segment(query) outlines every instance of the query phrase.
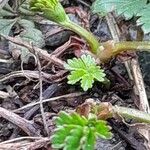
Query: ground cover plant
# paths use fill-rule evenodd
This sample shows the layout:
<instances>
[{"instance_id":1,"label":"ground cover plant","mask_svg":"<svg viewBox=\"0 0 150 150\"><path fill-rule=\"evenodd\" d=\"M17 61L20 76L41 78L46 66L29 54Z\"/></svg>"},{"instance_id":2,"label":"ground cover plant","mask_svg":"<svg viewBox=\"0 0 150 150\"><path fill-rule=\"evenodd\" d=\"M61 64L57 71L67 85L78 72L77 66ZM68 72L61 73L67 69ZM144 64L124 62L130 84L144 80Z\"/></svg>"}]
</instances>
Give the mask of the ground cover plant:
<instances>
[{"instance_id":1,"label":"ground cover plant","mask_svg":"<svg viewBox=\"0 0 150 150\"><path fill-rule=\"evenodd\" d=\"M16 77L21 74L20 76L24 76L28 79L27 83L30 86L30 81L37 82L32 79L39 79L39 81L34 88L40 88L39 102L32 103L17 109L13 112L18 112L27 108L34 107L27 111L23 118L22 118L14 113L9 118L9 111L2 108L0 108L1 116L10 121L22 129L26 133L31 136L35 135L29 138L34 139L35 136L39 139L39 146L35 141L34 146L28 144L24 145L30 149L35 149L43 146L45 142L52 145L50 146L54 149L75 150L91 150L95 149L96 141L98 138L105 139L111 139L113 136L111 129L111 124L109 119L114 119L117 121L122 121L125 125L129 125L126 121L132 120L135 124L132 125L143 126L149 125L150 121L150 114L133 108L123 107L116 105L113 106L110 102L103 102L87 101L80 105L79 105L72 110L66 111L58 111L58 115L54 114L54 116L47 113L48 117L52 117L55 124L47 126L47 119L44 110L43 103L50 101L55 101L52 99L43 100L44 95L42 92L43 82L54 82L53 79L57 82L64 81L59 78L60 75L66 75L69 71L70 73L65 81L70 85L81 87L80 91L90 91L96 83L105 88L110 88L111 81L106 77L108 76L104 66L122 52L133 51L150 51L150 41L119 41L109 40L105 42L100 42L93 33L85 29L76 23L73 22L66 13L65 10L59 0L28 0L26 1L19 1L18 7L11 8L11 4L6 2L5 7L1 8L1 13L0 32L2 41L9 40L9 46L14 47L21 50L21 66L22 72L16 72L16 76L13 73L13 77ZM43 17L58 24L59 25L64 28L74 32L86 41L83 42L81 39L73 37L74 43L78 48L81 46L75 42L84 43L85 51L79 50L74 53L77 57L71 55L70 59L62 58L66 60L66 62L56 57L63 54L66 45L56 49L56 52L49 54L41 49L45 45L44 38L41 31L36 26L36 20L39 17ZM109 0L105 1L101 0L96 0L90 9L95 13L104 16L113 11L118 15L122 15L128 20L137 15L137 25L140 25L144 33L150 33L150 22L148 14L150 14L149 1L145 0L143 1L135 0L131 2L130 0ZM39 110L40 107L42 121L35 118L38 126L41 126L42 122L47 136L47 138L39 138L42 134L36 131L36 127L28 120L35 112ZM38 72L34 71L24 70L24 62L28 63L30 56L33 56L35 60L35 66L37 66ZM46 66L51 66L50 72L54 72L61 71L56 76L43 72ZM14 38L13 38L8 35L15 29ZM2 83L8 79L5 76L0 79ZM50 65L52 63L57 64L58 68ZM53 128L54 132L49 133L49 128ZM0 143L0 147L6 146L5 143ZM20 89L25 83L20 83ZM30 117L30 112L33 108L33 113ZM33 20L32 16L39 16ZM45 60L41 63L41 58ZM80 92L76 95L82 95ZM47 60L49 64L45 64ZM26 127L27 123L30 127ZM20 30L18 33L16 29ZM68 98L69 94L65 96ZM22 126L19 124L25 124ZM2 92L6 94L3 90Z\"/></svg>"}]
</instances>

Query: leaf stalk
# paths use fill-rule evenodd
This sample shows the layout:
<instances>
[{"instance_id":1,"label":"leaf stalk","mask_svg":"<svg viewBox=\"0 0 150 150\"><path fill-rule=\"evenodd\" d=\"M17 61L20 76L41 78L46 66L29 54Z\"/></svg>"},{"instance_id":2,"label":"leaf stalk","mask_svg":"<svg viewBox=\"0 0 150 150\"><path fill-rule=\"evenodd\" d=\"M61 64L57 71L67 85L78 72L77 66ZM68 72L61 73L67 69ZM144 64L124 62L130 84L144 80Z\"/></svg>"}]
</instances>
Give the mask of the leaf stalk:
<instances>
[{"instance_id":1,"label":"leaf stalk","mask_svg":"<svg viewBox=\"0 0 150 150\"><path fill-rule=\"evenodd\" d=\"M61 24L61 25L68 29L73 31L79 35L87 41L91 49L92 53L97 54L99 51L100 44L96 37L89 31L88 31L79 25L69 20L68 20L64 22L59 23Z\"/></svg>"}]
</instances>

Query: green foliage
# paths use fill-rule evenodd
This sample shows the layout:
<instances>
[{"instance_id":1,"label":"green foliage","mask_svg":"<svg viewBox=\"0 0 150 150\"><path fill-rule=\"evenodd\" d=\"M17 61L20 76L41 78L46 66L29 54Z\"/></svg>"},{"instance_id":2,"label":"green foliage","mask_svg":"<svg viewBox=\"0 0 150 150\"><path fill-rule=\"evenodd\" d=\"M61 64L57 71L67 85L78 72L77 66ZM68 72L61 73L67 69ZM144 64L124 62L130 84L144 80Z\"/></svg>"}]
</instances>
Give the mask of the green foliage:
<instances>
[{"instance_id":1,"label":"green foliage","mask_svg":"<svg viewBox=\"0 0 150 150\"><path fill-rule=\"evenodd\" d=\"M79 149L86 150L94 150L94 146L96 141L96 138L99 137L106 139L112 138L111 137L112 135L110 131L110 127L107 125L106 121L100 120L98 120L95 118L88 119L76 113L68 114L64 112L60 112L59 116L56 119L56 129L54 133L51 138L52 144L52 148L57 149L72 150L81 150Z\"/></svg>"},{"instance_id":2,"label":"green foliage","mask_svg":"<svg viewBox=\"0 0 150 150\"><path fill-rule=\"evenodd\" d=\"M146 33L150 32L150 16L149 18L150 10L150 4L146 4L148 3L148 0L96 0L92 6L93 12L98 13L100 13L102 15L106 15L107 13L112 11L115 10L118 15L119 15L123 14L127 20L133 17L134 16L139 16L141 17L137 20L138 24L139 25L143 25L142 28L145 33Z\"/></svg>"},{"instance_id":3,"label":"green foliage","mask_svg":"<svg viewBox=\"0 0 150 150\"><path fill-rule=\"evenodd\" d=\"M16 22L18 20L14 19L0 19L0 34L9 35L11 29Z\"/></svg>"},{"instance_id":4,"label":"green foliage","mask_svg":"<svg viewBox=\"0 0 150 150\"><path fill-rule=\"evenodd\" d=\"M59 1L60 0L31 0L30 2L30 6L31 10L36 11L42 12L44 17L45 17L50 20L55 22L58 23L64 22L69 19L65 12L64 8L62 6Z\"/></svg>"},{"instance_id":5,"label":"green foliage","mask_svg":"<svg viewBox=\"0 0 150 150\"><path fill-rule=\"evenodd\" d=\"M29 6L27 2L26 1L23 3L20 4L22 5L18 5L17 12L14 11L8 4L2 8L0 8L0 34L7 35L9 35L13 27L16 28L22 32L16 36L15 37L24 41L29 42L36 46L41 48L42 47L45 45L44 36L43 36L41 31L37 29L36 28L33 20L31 19L30 19L29 15L33 15L33 14L28 8ZM19 46L13 43L9 42L9 48L12 49L16 49L21 51L21 57L22 61L27 62L28 62L28 58L32 55L26 48ZM15 17L16 13L18 13L20 16ZM5 18L10 18L10 16L14 18L15 19L7 19Z\"/></svg>"},{"instance_id":6,"label":"green foliage","mask_svg":"<svg viewBox=\"0 0 150 150\"><path fill-rule=\"evenodd\" d=\"M95 80L96 80L100 82L104 82L105 78L104 79L105 75L104 70L99 67L101 66L97 66L94 58L89 55L82 55L81 58L75 58L67 60L67 62L64 67L68 70L72 71L71 72L71 73L68 77L68 84L74 84L80 81L82 87L84 91L87 91L90 87L91 89Z\"/></svg>"}]
</instances>

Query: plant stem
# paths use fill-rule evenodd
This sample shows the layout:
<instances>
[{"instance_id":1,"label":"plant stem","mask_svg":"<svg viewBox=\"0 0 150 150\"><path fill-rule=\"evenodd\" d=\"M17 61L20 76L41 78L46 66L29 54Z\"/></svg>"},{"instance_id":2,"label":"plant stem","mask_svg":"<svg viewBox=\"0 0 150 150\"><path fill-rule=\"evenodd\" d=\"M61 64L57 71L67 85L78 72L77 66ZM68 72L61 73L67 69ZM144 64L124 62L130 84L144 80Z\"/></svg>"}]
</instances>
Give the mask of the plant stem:
<instances>
[{"instance_id":1,"label":"plant stem","mask_svg":"<svg viewBox=\"0 0 150 150\"><path fill-rule=\"evenodd\" d=\"M130 108L123 107L117 106L112 106L112 108L113 114L117 114L125 118L129 119L133 119L137 121L142 123L146 123L150 124L150 115L149 113L145 113L145 112Z\"/></svg>"},{"instance_id":2,"label":"plant stem","mask_svg":"<svg viewBox=\"0 0 150 150\"><path fill-rule=\"evenodd\" d=\"M148 41L138 41L140 42L136 41L124 41L126 42L121 42L115 43L114 47L113 54L118 54L124 51L130 50L137 51L137 50L140 51L138 50L145 51L150 51L150 42Z\"/></svg>"},{"instance_id":3,"label":"plant stem","mask_svg":"<svg viewBox=\"0 0 150 150\"><path fill-rule=\"evenodd\" d=\"M99 42L93 34L85 29L79 25L69 20L68 20L64 22L59 23L66 28L67 28L73 31L78 34L85 39L88 43L91 49L92 53L96 54L100 52L99 51L100 43Z\"/></svg>"},{"instance_id":4,"label":"plant stem","mask_svg":"<svg viewBox=\"0 0 150 150\"><path fill-rule=\"evenodd\" d=\"M132 119L137 121L138 122L142 123L146 123L150 124L150 114L136 109L124 107L118 106L114 106L110 103L109 102L95 103L96 102L92 100L88 100L90 101L87 101L78 107L76 111L81 115L84 115L86 117L91 113L95 114L97 117L97 119L104 120L106 120L110 118L114 118L117 119L121 117L128 119ZM86 112L87 108L90 108L90 111Z\"/></svg>"},{"instance_id":5,"label":"plant stem","mask_svg":"<svg viewBox=\"0 0 150 150\"><path fill-rule=\"evenodd\" d=\"M104 50L103 50L98 53L98 57L102 62L106 62L116 55L122 53L120 52L131 51L149 51L150 53L150 42L148 41L128 41L120 42L109 41L102 43L102 44L104 48Z\"/></svg>"}]
</instances>

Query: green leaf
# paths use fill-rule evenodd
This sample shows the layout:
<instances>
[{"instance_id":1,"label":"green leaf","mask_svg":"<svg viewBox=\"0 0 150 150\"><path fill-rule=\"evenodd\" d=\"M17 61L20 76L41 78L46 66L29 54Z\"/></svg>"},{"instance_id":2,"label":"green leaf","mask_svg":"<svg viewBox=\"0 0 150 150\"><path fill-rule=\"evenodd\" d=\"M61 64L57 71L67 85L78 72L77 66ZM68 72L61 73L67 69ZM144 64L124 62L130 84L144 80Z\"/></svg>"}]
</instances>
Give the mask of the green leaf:
<instances>
[{"instance_id":1,"label":"green leaf","mask_svg":"<svg viewBox=\"0 0 150 150\"><path fill-rule=\"evenodd\" d=\"M60 0L30 0L30 6L31 10L36 11L42 12L43 16L50 20L55 21L53 22L61 23L66 21L67 19L68 21L68 16L66 14L64 9L59 1Z\"/></svg>"},{"instance_id":2,"label":"green leaf","mask_svg":"<svg viewBox=\"0 0 150 150\"><path fill-rule=\"evenodd\" d=\"M15 23L16 23L17 19L0 19L0 34L7 35L9 35L11 29Z\"/></svg>"},{"instance_id":3,"label":"green leaf","mask_svg":"<svg viewBox=\"0 0 150 150\"><path fill-rule=\"evenodd\" d=\"M69 150L80 150L80 139L82 138L83 132L83 127L79 126L76 126L76 128L71 130L70 135L66 137L65 142L66 140L66 147L65 145L64 149Z\"/></svg>"},{"instance_id":4,"label":"green leaf","mask_svg":"<svg viewBox=\"0 0 150 150\"><path fill-rule=\"evenodd\" d=\"M96 137L100 136L100 137L105 139L110 138L111 133L110 132L110 127L108 126L107 125L105 121L98 120L94 119L89 119L82 116L81 116L75 112L71 114L68 114L64 112L60 112L59 115L55 121L56 121L56 128L54 133L51 137L52 148L56 149L73 150L81 150L79 149L86 150L94 150L94 146L96 141Z\"/></svg>"},{"instance_id":5,"label":"green leaf","mask_svg":"<svg viewBox=\"0 0 150 150\"><path fill-rule=\"evenodd\" d=\"M82 145L83 149L84 150L90 150L94 149L95 144L96 140L96 135L94 131L90 128L85 130L89 131L87 132L84 144Z\"/></svg>"},{"instance_id":6,"label":"green leaf","mask_svg":"<svg viewBox=\"0 0 150 150\"><path fill-rule=\"evenodd\" d=\"M41 31L35 28L35 26L33 22L28 20L22 19L19 21L18 22L24 29L24 30L20 35L20 37L24 40L28 42L33 43L33 45L34 45L41 48L42 47L45 45L44 36L43 36Z\"/></svg>"},{"instance_id":7,"label":"green leaf","mask_svg":"<svg viewBox=\"0 0 150 150\"><path fill-rule=\"evenodd\" d=\"M69 114L64 112L60 112L59 117L59 119L60 117L62 121L61 122L59 125L68 124L72 123L72 118Z\"/></svg>"},{"instance_id":8,"label":"green leaf","mask_svg":"<svg viewBox=\"0 0 150 150\"><path fill-rule=\"evenodd\" d=\"M82 76L81 84L81 88L82 87L84 91L86 91L90 88L92 88L94 82L94 78L91 76L87 74L87 75Z\"/></svg>"},{"instance_id":9,"label":"green leaf","mask_svg":"<svg viewBox=\"0 0 150 150\"><path fill-rule=\"evenodd\" d=\"M83 116L81 117L80 115L76 113L72 113L71 116L72 117L74 121L73 124L78 124L76 125L84 126L88 123L87 119Z\"/></svg>"},{"instance_id":10,"label":"green leaf","mask_svg":"<svg viewBox=\"0 0 150 150\"><path fill-rule=\"evenodd\" d=\"M100 72L98 68L97 71L93 72L93 77L99 81L99 82L103 82L105 79L105 77L104 79L105 75L101 70Z\"/></svg>"},{"instance_id":11,"label":"green leaf","mask_svg":"<svg viewBox=\"0 0 150 150\"><path fill-rule=\"evenodd\" d=\"M1 0L0 3L0 9L4 7L8 2L10 0Z\"/></svg>"},{"instance_id":12,"label":"green leaf","mask_svg":"<svg viewBox=\"0 0 150 150\"><path fill-rule=\"evenodd\" d=\"M94 58L90 55L82 55L81 58L75 58L67 60L67 62L64 66L66 69L71 71L71 73L68 77L68 84L74 84L80 81L82 87L84 91L87 91L90 87L91 89L95 80L96 80L103 83L105 75L104 70L103 70L98 66L97 66Z\"/></svg>"},{"instance_id":13,"label":"green leaf","mask_svg":"<svg viewBox=\"0 0 150 150\"><path fill-rule=\"evenodd\" d=\"M76 70L83 69L83 71L86 67L86 66L83 61L82 59L72 58L74 59L71 59L67 60L67 64L64 65L65 68L69 70Z\"/></svg>"},{"instance_id":14,"label":"green leaf","mask_svg":"<svg viewBox=\"0 0 150 150\"><path fill-rule=\"evenodd\" d=\"M58 117L56 117L55 121L57 126L60 126L68 124L74 124L83 126L87 124L87 122L86 118L82 117L82 119L79 114L75 113L73 113L70 115L62 111L63 112L60 112Z\"/></svg>"},{"instance_id":15,"label":"green leaf","mask_svg":"<svg viewBox=\"0 0 150 150\"><path fill-rule=\"evenodd\" d=\"M69 124L67 127L62 127L64 126L58 127L55 131L55 133L52 137L51 135L51 139L53 146L53 148L61 148L65 146L65 140L68 135L69 135L71 130L72 130L72 125L70 128Z\"/></svg>"},{"instance_id":16,"label":"green leaf","mask_svg":"<svg viewBox=\"0 0 150 150\"><path fill-rule=\"evenodd\" d=\"M72 71L71 73L72 74L68 76L68 81L69 79L68 84L72 84L72 85L76 83L82 79L82 77L85 73L82 69L80 72L76 71Z\"/></svg>"},{"instance_id":17,"label":"green leaf","mask_svg":"<svg viewBox=\"0 0 150 150\"><path fill-rule=\"evenodd\" d=\"M34 45L41 48L45 45L44 36L43 36L41 31L35 28L34 22L24 19L20 19L22 20L18 20L18 24L23 28L23 31L17 36L15 37L18 38L19 41L20 39L26 42L32 43ZM17 45L13 43L11 43L10 46L10 48L14 48L20 50L21 52L21 60L25 63L27 63L29 58L32 56L33 56L33 54L29 52L27 48Z\"/></svg>"},{"instance_id":18,"label":"green leaf","mask_svg":"<svg viewBox=\"0 0 150 150\"><path fill-rule=\"evenodd\" d=\"M95 126L96 131L98 135L99 136L104 139L110 139L112 137L112 133L110 132L108 131L110 131L110 127L105 124L107 124L106 121L101 120L97 120L99 121L96 121Z\"/></svg>"},{"instance_id":19,"label":"green leaf","mask_svg":"<svg viewBox=\"0 0 150 150\"><path fill-rule=\"evenodd\" d=\"M149 27L150 21L149 17L150 11L150 4L147 4L148 1L146 0L96 0L93 4L92 8L94 13L100 13L101 15L105 15L109 12L116 11L117 14L120 15L124 15L126 19L130 19L134 16L138 16L142 17L137 21L141 23L139 24L143 24L143 26L142 27L144 32L146 33L150 32L150 25Z\"/></svg>"},{"instance_id":20,"label":"green leaf","mask_svg":"<svg viewBox=\"0 0 150 150\"><path fill-rule=\"evenodd\" d=\"M149 18L150 12L150 4L149 4L147 5L146 6L146 7L140 11L140 12L136 15L141 16L137 21L138 26L139 25L142 25L142 28L145 33L146 33L150 32L150 16Z\"/></svg>"},{"instance_id":21,"label":"green leaf","mask_svg":"<svg viewBox=\"0 0 150 150\"><path fill-rule=\"evenodd\" d=\"M3 9L0 9L0 18L7 16L14 16L14 14L13 13Z\"/></svg>"}]
</instances>

